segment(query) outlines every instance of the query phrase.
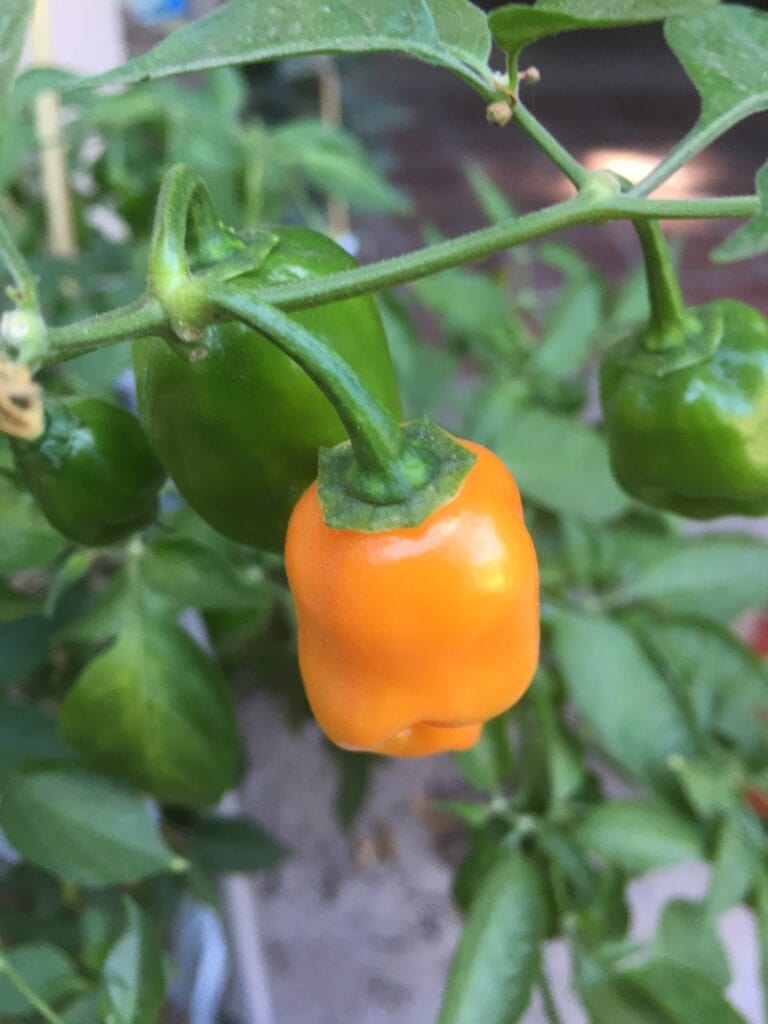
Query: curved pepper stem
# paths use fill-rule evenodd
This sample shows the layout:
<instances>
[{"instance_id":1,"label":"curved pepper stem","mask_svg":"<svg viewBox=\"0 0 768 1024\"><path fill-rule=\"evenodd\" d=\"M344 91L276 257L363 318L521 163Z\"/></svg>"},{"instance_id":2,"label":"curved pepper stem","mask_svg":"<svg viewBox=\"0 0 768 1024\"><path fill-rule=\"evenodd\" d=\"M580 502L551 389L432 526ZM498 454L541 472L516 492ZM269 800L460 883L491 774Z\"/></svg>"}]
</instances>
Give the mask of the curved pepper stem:
<instances>
[{"instance_id":1,"label":"curved pepper stem","mask_svg":"<svg viewBox=\"0 0 768 1024\"><path fill-rule=\"evenodd\" d=\"M159 300L168 317L173 332L182 343L198 342L211 319L207 301L207 282L227 281L256 270L276 243L276 236L267 231L256 231L246 239L226 228L219 218L207 187L201 177L187 165L180 164L172 166L164 177L156 208L148 262L148 284L150 294Z\"/></svg>"},{"instance_id":2,"label":"curved pepper stem","mask_svg":"<svg viewBox=\"0 0 768 1024\"><path fill-rule=\"evenodd\" d=\"M230 315L263 335L303 368L333 405L349 436L356 463L355 479L348 481L351 490L373 505L397 504L428 483L432 469L417 451L408 444L402 430L380 403L367 390L345 361L289 316L233 287L221 287L210 292L208 298L217 309Z\"/></svg>"},{"instance_id":3,"label":"curved pepper stem","mask_svg":"<svg viewBox=\"0 0 768 1024\"><path fill-rule=\"evenodd\" d=\"M696 326L696 318L687 310L677 276L671 258L668 245L658 222L650 220L638 220L633 222L642 246L651 312L649 327L645 342L646 349L656 351L674 348L683 344L690 328Z\"/></svg>"}]
</instances>

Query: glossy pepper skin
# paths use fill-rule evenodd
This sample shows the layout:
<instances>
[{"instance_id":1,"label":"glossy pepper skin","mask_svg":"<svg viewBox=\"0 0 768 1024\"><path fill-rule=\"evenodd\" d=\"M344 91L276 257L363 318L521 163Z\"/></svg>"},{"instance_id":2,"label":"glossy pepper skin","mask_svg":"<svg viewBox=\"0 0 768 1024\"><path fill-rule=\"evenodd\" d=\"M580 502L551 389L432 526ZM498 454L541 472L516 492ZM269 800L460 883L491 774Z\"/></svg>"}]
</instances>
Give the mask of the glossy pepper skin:
<instances>
[{"instance_id":1,"label":"glossy pepper skin","mask_svg":"<svg viewBox=\"0 0 768 1024\"><path fill-rule=\"evenodd\" d=\"M419 756L471 747L477 741L484 721L502 712L521 697L535 673L538 656L538 577L536 555L524 523L519 492L508 470L493 453L468 441L459 442L478 456L458 493L415 527L371 533L329 528L324 522L316 484L305 492L291 516L286 545L286 567L298 618L300 668L311 707L325 734L340 747L403 756Z\"/></svg>"},{"instance_id":2,"label":"glossy pepper skin","mask_svg":"<svg viewBox=\"0 0 768 1024\"><path fill-rule=\"evenodd\" d=\"M45 429L40 437L30 442L13 442L16 464L26 485L51 525L72 540L87 546L102 546L117 542L154 522L158 509L158 493L165 479L165 472L150 447L137 419L122 408L94 397L54 401L46 411Z\"/></svg>"},{"instance_id":3,"label":"glossy pepper skin","mask_svg":"<svg viewBox=\"0 0 768 1024\"><path fill-rule=\"evenodd\" d=\"M632 364L643 351L643 336L634 336L614 346L603 359L600 376L600 389L612 469L619 483L630 494L644 502L690 518L707 519L725 515L768 515L768 321L753 308L732 300L721 300L691 312L720 317L719 341L710 357L659 376L651 372L654 358L647 351L641 356L645 362Z\"/></svg>"},{"instance_id":4,"label":"glossy pepper skin","mask_svg":"<svg viewBox=\"0 0 768 1024\"><path fill-rule=\"evenodd\" d=\"M288 520L293 506L317 473L318 448L346 440L346 434L332 405L297 364L254 331L236 322L210 327L206 339L209 356L199 363L186 363L155 338L134 343L139 415L153 446L184 498L203 518L228 538L261 548L282 552ZM291 316L344 358L370 390L398 420L401 412L394 373L381 320L371 297L361 297L298 312ZM328 237L303 228L276 228L277 242L256 274L237 280L243 288L272 285L349 269L356 265L352 257Z\"/></svg>"}]
</instances>

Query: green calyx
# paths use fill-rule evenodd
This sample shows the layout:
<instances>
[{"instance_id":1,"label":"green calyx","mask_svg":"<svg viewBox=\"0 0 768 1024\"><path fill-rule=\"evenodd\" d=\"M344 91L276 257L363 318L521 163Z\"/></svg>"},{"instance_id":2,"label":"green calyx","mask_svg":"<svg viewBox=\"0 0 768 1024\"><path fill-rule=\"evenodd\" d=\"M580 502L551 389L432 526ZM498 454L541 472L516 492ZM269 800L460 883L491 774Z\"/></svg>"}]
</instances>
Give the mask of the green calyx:
<instances>
[{"instance_id":1,"label":"green calyx","mask_svg":"<svg viewBox=\"0 0 768 1024\"><path fill-rule=\"evenodd\" d=\"M325 522L328 526L362 532L378 532L417 526L457 494L465 478L476 462L476 455L461 445L438 427L426 419L407 423L401 428L405 442L403 454L394 467L402 488L398 497L385 487L378 489L375 477L371 479L362 474L351 442L329 449L321 449L319 461L318 489Z\"/></svg>"},{"instance_id":2,"label":"green calyx","mask_svg":"<svg viewBox=\"0 0 768 1024\"><path fill-rule=\"evenodd\" d=\"M476 457L433 425L423 422L400 427L383 405L368 391L348 364L292 318L252 297L234 284L214 290L210 296L219 317L234 317L266 338L298 364L309 376L334 407L350 439L332 449L321 450L319 486L325 521L335 528L375 532L418 524L457 493Z\"/></svg>"},{"instance_id":3,"label":"green calyx","mask_svg":"<svg viewBox=\"0 0 768 1024\"><path fill-rule=\"evenodd\" d=\"M647 326L615 345L615 356L617 360L621 359L628 370L640 375L664 377L679 370L710 360L723 340L724 327L722 309L715 303L691 311L681 332L672 336L676 339L674 344L655 346Z\"/></svg>"}]
</instances>

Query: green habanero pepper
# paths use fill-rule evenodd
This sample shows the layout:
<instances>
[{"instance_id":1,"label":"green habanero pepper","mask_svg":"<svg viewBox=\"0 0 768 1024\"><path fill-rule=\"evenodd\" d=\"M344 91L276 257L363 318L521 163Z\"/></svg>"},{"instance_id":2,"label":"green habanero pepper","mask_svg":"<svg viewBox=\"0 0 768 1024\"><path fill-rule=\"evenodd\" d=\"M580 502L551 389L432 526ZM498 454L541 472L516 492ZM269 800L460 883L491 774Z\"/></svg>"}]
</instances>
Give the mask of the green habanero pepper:
<instances>
[{"instance_id":1,"label":"green habanero pepper","mask_svg":"<svg viewBox=\"0 0 768 1024\"><path fill-rule=\"evenodd\" d=\"M68 538L86 546L100 546L116 543L155 520L158 508L158 493L165 479L165 472L151 449L137 419L124 409L103 400L92 398L52 399L46 406L46 422L42 434L32 441L12 441L16 465L27 487L51 525Z\"/></svg>"},{"instance_id":2,"label":"green habanero pepper","mask_svg":"<svg viewBox=\"0 0 768 1024\"><path fill-rule=\"evenodd\" d=\"M634 498L690 518L705 519L734 514L757 516L768 514L768 322L757 310L734 300L720 300L688 311L706 328L698 344L652 350L646 347L643 333L630 337L609 350L601 365L600 388L612 469L620 485Z\"/></svg>"},{"instance_id":3,"label":"green habanero pepper","mask_svg":"<svg viewBox=\"0 0 768 1024\"><path fill-rule=\"evenodd\" d=\"M199 362L186 362L158 339L140 339L133 344L139 415L152 445L184 498L206 520L228 538L264 549L282 551L288 520L295 503L317 474L318 448L335 446L347 437L334 407L298 365L259 334L237 322L209 326L204 339L208 357ZM391 414L400 420L402 410L383 326L372 298L366 296L332 303L292 313L291 317L344 359ZM330 238L306 228L281 227L273 229L275 244L258 270L237 280L238 287L245 291L354 268L356 261Z\"/></svg>"}]
</instances>

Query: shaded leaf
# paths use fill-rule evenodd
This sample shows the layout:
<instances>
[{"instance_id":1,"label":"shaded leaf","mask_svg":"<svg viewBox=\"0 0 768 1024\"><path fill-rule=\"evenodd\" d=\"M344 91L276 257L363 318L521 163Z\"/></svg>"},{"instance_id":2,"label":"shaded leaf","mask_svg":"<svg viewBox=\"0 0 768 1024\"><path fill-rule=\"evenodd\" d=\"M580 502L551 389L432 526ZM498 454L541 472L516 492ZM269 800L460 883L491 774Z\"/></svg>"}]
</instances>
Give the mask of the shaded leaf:
<instances>
[{"instance_id":1,"label":"shaded leaf","mask_svg":"<svg viewBox=\"0 0 768 1024\"><path fill-rule=\"evenodd\" d=\"M607 862L631 874L637 874L659 867L697 859L703 855L702 842L698 827L661 801L620 799L591 808L578 827L576 833L579 841L588 850Z\"/></svg>"},{"instance_id":2,"label":"shaded leaf","mask_svg":"<svg viewBox=\"0 0 768 1024\"><path fill-rule=\"evenodd\" d=\"M603 618L572 613L559 613L554 625L554 646L560 669L583 722L588 726L605 752L634 776L663 790L674 788L667 764L670 754L690 755L695 751L694 739L683 711L666 684L633 636L620 624Z\"/></svg>"},{"instance_id":3,"label":"shaded leaf","mask_svg":"<svg viewBox=\"0 0 768 1024\"><path fill-rule=\"evenodd\" d=\"M712 253L712 259L718 263L727 263L750 258L768 251L768 162L766 162L756 174L756 191L760 201L760 209L753 217L730 234Z\"/></svg>"},{"instance_id":4,"label":"shaded leaf","mask_svg":"<svg viewBox=\"0 0 768 1024\"><path fill-rule=\"evenodd\" d=\"M675 15L690 15L700 13L711 7L718 0L540 0L532 7L512 3L493 11L489 18L490 28L497 43L510 56L510 78L516 74L518 57L521 50L538 39L572 30L606 28L657 21Z\"/></svg>"},{"instance_id":5,"label":"shaded leaf","mask_svg":"<svg viewBox=\"0 0 768 1024\"><path fill-rule=\"evenodd\" d=\"M175 625L144 616L132 619L131 628L123 632L117 642L87 666L66 697L60 719L62 735L95 766L130 781L166 802L186 805L211 804L236 782L242 762L230 687L210 658Z\"/></svg>"},{"instance_id":6,"label":"shaded leaf","mask_svg":"<svg viewBox=\"0 0 768 1024\"><path fill-rule=\"evenodd\" d=\"M49 525L37 507L32 496L7 476L0 474L0 519L3 531L3 541L0 547L0 575L8 575L23 569L34 568L47 565L65 546L68 542Z\"/></svg>"},{"instance_id":7,"label":"shaded leaf","mask_svg":"<svg viewBox=\"0 0 768 1024\"><path fill-rule=\"evenodd\" d=\"M0 138L3 134L4 123L8 114L13 84L27 28L34 6L34 0L4 0L0 15Z\"/></svg>"},{"instance_id":8,"label":"shaded leaf","mask_svg":"<svg viewBox=\"0 0 768 1024\"><path fill-rule=\"evenodd\" d=\"M658 1008L659 1022L668 1020L677 1024L701 1024L705 1021L717 1022L717 1024L746 1024L744 1018L736 1012L715 983L700 972L692 970L676 962L658 959L621 973L622 981L651 1001Z\"/></svg>"},{"instance_id":9,"label":"shaded leaf","mask_svg":"<svg viewBox=\"0 0 768 1024\"><path fill-rule=\"evenodd\" d=\"M507 731L508 720L506 715L502 715L485 723L478 743L471 749L454 754L454 758L461 773L468 782L478 790L491 792L498 790L514 769L514 759Z\"/></svg>"},{"instance_id":10,"label":"shaded leaf","mask_svg":"<svg viewBox=\"0 0 768 1024\"><path fill-rule=\"evenodd\" d=\"M204 818L194 823L186 833L187 847L190 855L209 871L218 873L241 872L254 872L273 868L288 855L288 848L253 820L241 817Z\"/></svg>"},{"instance_id":11,"label":"shaded leaf","mask_svg":"<svg viewBox=\"0 0 768 1024\"><path fill-rule=\"evenodd\" d=\"M665 36L668 44L682 64L701 97L702 110L694 132L719 121L722 131L749 115L768 108L768 15L745 6L733 5L718 5L699 18L673 18L665 24Z\"/></svg>"},{"instance_id":12,"label":"shaded leaf","mask_svg":"<svg viewBox=\"0 0 768 1024\"><path fill-rule=\"evenodd\" d=\"M768 605L768 547L762 539L731 536L689 538L684 547L672 551L640 571L623 589L621 596L624 601L648 601L668 612L686 615L700 615L728 621L743 610Z\"/></svg>"},{"instance_id":13,"label":"shaded leaf","mask_svg":"<svg viewBox=\"0 0 768 1024\"><path fill-rule=\"evenodd\" d=\"M75 752L63 742L57 731L57 723L55 717L32 705L19 705L0 702L0 785L7 776L27 762L41 760L59 760L73 758Z\"/></svg>"},{"instance_id":14,"label":"shaded leaf","mask_svg":"<svg viewBox=\"0 0 768 1024\"><path fill-rule=\"evenodd\" d=\"M151 921L132 899L124 898L123 905L126 917L125 928L105 960L102 971L103 983L108 1002L105 1024L157 1024L164 1000L165 988L162 951Z\"/></svg>"},{"instance_id":15,"label":"shaded leaf","mask_svg":"<svg viewBox=\"0 0 768 1024\"><path fill-rule=\"evenodd\" d=\"M389 0L357 0L353 5L345 0L329 0L309 6L300 0L255 4L250 0L231 0L210 14L176 31L148 52L107 73L85 80L85 85L123 84L208 68L276 60L287 57L321 53L400 52L453 71L486 96L494 92L487 61L490 53L490 38L484 14L467 0L403 0L395 5Z\"/></svg>"},{"instance_id":16,"label":"shaded leaf","mask_svg":"<svg viewBox=\"0 0 768 1024\"><path fill-rule=\"evenodd\" d=\"M9 841L26 860L76 885L91 887L128 883L159 872L179 869L180 861L162 839L151 817L145 800L117 782L79 770L67 770L50 767L36 767L15 773L9 780L0 805L0 825Z\"/></svg>"},{"instance_id":17,"label":"shaded leaf","mask_svg":"<svg viewBox=\"0 0 768 1024\"><path fill-rule=\"evenodd\" d=\"M701 729L728 741L746 758L760 768L768 758L768 726L764 717L768 707L768 665L719 624L705 620L664 618L657 616L637 616L632 619L632 627L640 636L645 647L653 654L665 675L684 688Z\"/></svg>"},{"instance_id":18,"label":"shaded leaf","mask_svg":"<svg viewBox=\"0 0 768 1024\"><path fill-rule=\"evenodd\" d=\"M657 929L655 941L655 955L660 959L676 963L707 978L719 988L725 988L730 982L730 967L721 942L705 904L673 899L665 905Z\"/></svg>"},{"instance_id":19,"label":"shaded leaf","mask_svg":"<svg viewBox=\"0 0 768 1024\"><path fill-rule=\"evenodd\" d=\"M525 496L558 514L567 514L594 522L601 522L615 517L628 508L629 500L616 483L610 471L605 442L592 428L571 418L536 408L515 406L510 401L505 423L500 420L493 436L487 441L508 466Z\"/></svg>"},{"instance_id":20,"label":"shaded leaf","mask_svg":"<svg viewBox=\"0 0 768 1024\"><path fill-rule=\"evenodd\" d=\"M72 960L62 949L48 943L41 942L22 945L0 954L0 1016L4 1018L38 1016L35 1009L3 973L2 965L4 958L45 1003L55 1003L63 996L79 990L84 984Z\"/></svg>"},{"instance_id":21,"label":"shaded leaf","mask_svg":"<svg viewBox=\"0 0 768 1024\"><path fill-rule=\"evenodd\" d=\"M540 947L543 936L544 898L540 876L530 861L517 852L510 852L498 861L486 876L472 902L466 924L451 966L438 1024L512 1024L520 1018L528 1004L539 967Z\"/></svg>"}]
</instances>

